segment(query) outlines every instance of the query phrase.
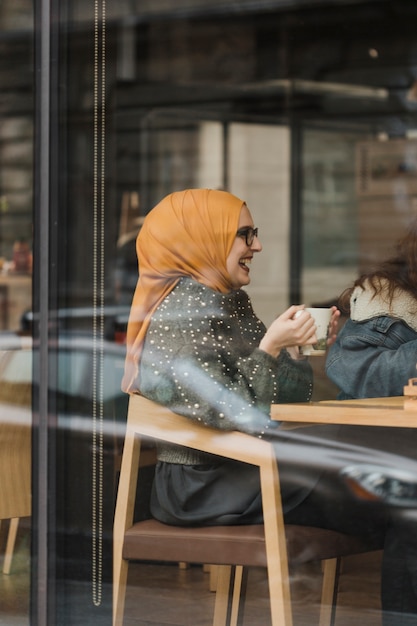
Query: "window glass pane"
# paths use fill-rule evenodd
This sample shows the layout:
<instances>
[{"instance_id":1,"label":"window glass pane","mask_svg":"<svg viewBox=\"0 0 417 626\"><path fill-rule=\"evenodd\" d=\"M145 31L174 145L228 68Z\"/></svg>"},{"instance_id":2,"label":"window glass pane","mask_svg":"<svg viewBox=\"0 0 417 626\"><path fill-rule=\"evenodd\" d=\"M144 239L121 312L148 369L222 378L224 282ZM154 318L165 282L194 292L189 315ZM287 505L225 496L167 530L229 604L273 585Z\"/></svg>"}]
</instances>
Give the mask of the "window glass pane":
<instances>
[{"instance_id":1,"label":"window glass pane","mask_svg":"<svg viewBox=\"0 0 417 626\"><path fill-rule=\"evenodd\" d=\"M33 624L43 608L52 626L107 626L112 622L113 550L122 541L121 532L114 533L114 519L125 439L129 397L121 388L126 352L126 327L139 273L135 242L147 214L166 194L192 187L227 190L243 199L251 210L263 253L240 257L239 266L251 279L246 288L257 314L268 326L292 304L331 306L352 282L388 252L416 214L416 6L411 2L345 1L323 5L312 1L194 0L39 0L35 84L39 110L33 111L33 8L27 0L8 0L0 6L0 43L5 61L0 64L0 371L0 427L12 420L25 426L33 405L33 449L29 451L27 436L22 445L27 482L32 459L35 521L26 510L18 536L16 577L0 583L0 591L10 592L12 611L0 606L0 623L16 615L29 623L29 594ZM415 450L404 450L399 428L350 430L330 451L321 438L311 446L310 436L323 428L310 426L307 433L290 425L284 443L296 443L289 474L291 487L302 483L318 467L329 481L314 524L339 528L336 511L348 501L366 508L366 523L393 502L390 512L415 511ZM124 625L212 624L214 572L183 557L166 563L164 553L153 563L154 552L133 560L129 568ZM369 551L349 561L345 584L360 580L367 592L339 599L337 617L370 626L381 623L379 590L381 553ZM294 565L293 604L295 622L318 622L321 597L320 565ZM259 626L270 622L267 576L261 567L250 571L246 622ZM142 448L144 490L129 489L129 511L135 520L149 515L149 496L156 450L152 438ZM312 400L336 400L341 389L325 374L326 354L309 358L314 377ZM254 398L258 368L240 377L241 354L221 370ZM258 342L247 352L272 368L261 393L275 382L274 355L265 355ZM179 392L178 378L168 389L169 367L156 387L164 401ZM230 489L234 497L258 482L245 466L239 466L240 475L251 475L240 489ZM33 204L35 235L48 246L32 250ZM376 471L355 472L372 460L382 464ZM279 394L293 378L277 373ZM366 500L348 500L352 483ZM300 378L295 378L292 399L300 400ZM385 382L377 378L375 395L384 395ZM217 492L210 507L231 499ZM47 42L51 47L50 59L39 60ZM36 351L23 338L33 332ZM197 472L210 471L193 457ZM311 370L302 360L297 376ZM50 126L39 128L46 112ZM206 503L206 490L194 500ZM36 278L32 304L32 266ZM250 439L254 449L264 436ZM288 350L295 357L299 341ZM215 404L218 394L204 394ZM260 501L258 485L252 505ZM178 461L177 448L167 451ZM47 156L41 164L32 154ZM354 367L346 364L346 380ZM392 468L409 473L394 476ZM0 536L5 545L4 524Z\"/></svg>"},{"instance_id":2,"label":"window glass pane","mask_svg":"<svg viewBox=\"0 0 417 626\"><path fill-rule=\"evenodd\" d=\"M358 133L350 133L342 129L336 130L306 129L303 138L303 219L302 223L303 241L303 262L302 291L304 300L308 303L323 303L336 300L339 294L341 284L348 284L356 277L359 270L358 229L355 158L357 144L361 137Z\"/></svg>"},{"instance_id":3,"label":"window glass pane","mask_svg":"<svg viewBox=\"0 0 417 626\"><path fill-rule=\"evenodd\" d=\"M26 350L21 352L13 352L9 354L9 358L2 372L2 380L7 383L31 383L32 379L32 365L31 352Z\"/></svg>"},{"instance_id":4,"label":"window glass pane","mask_svg":"<svg viewBox=\"0 0 417 626\"><path fill-rule=\"evenodd\" d=\"M57 391L70 396L88 397L88 391L91 385L88 374L91 369L91 359L89 353L85 353L69 352L61 350L59 354L58 380Z\"/></svg>"},{"instance_id":5,"label":"window glass pane","mask_svg":"<svg viewBox=\"0 0 417 626\"><path fill-rule=\"evenodd\" d=\"M0 277L0 472L1 476L0 499L0 623L27 626L30 622L30 581L32 558L31 530L32 480L31 427L32 419L32 337L23 337L22 317L32 306L33 156L34 149L33 34L34 4L29 0L5 0L0 7Z\"/></svg>"}]
</instances>

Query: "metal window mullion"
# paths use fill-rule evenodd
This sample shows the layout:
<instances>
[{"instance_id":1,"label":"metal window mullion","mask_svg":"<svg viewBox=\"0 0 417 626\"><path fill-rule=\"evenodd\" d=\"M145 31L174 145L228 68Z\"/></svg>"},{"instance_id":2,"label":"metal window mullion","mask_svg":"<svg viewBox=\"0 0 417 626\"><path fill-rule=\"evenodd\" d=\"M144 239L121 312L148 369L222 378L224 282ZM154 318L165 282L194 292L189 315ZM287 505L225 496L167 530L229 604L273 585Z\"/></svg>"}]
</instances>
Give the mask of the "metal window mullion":
<instances>
[{"instance_id":1,"label":"metal window mullion","mask_svg":"<svg viewBox=\"0 0 417 626\"><path fill-rule=\"evenodd\" d=\"M50 256L50 187L51 105L51 9L50 0L38 0L35 9L35 74L36 78L35 155L35 193L34 238L35 256L33 302L37 323L34 329L34 364L33 379L37 389L33 406L33 477L32 481L33 501L33 541L31 577L31 623L35 626L45 626L51 623L48 607L50 606L48 557L49 517L49 447L48 443L49 427L49 356L48 352L49 338L49 299L50 289L49 278Z\"/></svg>"}]
</instances>

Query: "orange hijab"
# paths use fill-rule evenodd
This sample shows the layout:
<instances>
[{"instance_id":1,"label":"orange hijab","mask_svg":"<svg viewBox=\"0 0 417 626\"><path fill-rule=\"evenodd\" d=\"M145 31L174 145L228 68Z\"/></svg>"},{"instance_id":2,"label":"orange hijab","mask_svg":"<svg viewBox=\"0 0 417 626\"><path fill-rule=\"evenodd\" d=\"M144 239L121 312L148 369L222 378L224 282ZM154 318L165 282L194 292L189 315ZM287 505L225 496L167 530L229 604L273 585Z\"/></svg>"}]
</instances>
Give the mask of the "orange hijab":
<instances>
[{"instance_id":1,"label":"orange hijab","mask_svg":"<svg viewBox=\"0 0 417 626\"><path fill-rule=\"evenodd\" d=\"M227 258L236 236L240 214L244 201L225 191L202 189L191 189L173 193L164 198L147 216L137 238L136 248L139 268L139 278L132 302L127 331L127 353L122 388L127 393L135 391L142 345L153 313L160 303L173 289L181 277L187 276L223 294L231 291L232 287L226 267Z\"/></svg>"}]
</instances>

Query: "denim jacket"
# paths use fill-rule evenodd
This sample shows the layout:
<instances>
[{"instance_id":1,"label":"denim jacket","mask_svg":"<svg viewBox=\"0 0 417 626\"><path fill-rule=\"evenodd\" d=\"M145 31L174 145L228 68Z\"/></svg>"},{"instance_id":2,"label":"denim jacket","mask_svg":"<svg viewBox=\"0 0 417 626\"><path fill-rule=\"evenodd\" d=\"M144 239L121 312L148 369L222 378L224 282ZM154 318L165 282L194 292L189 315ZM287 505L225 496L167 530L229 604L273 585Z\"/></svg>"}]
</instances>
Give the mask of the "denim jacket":
<instances>
[{"instance_id":1,"label":"denim jacket","mask_svg":"<svg viewBox=\"0 0 417 626\"><path fill-rule=\"evenodd\" d=\"M360 321L348 320L340 332L336 341L329 350L326 362L326 374L340 389L339 399L393 396L403 395L403 387L407 384L409 379L417 376L416 366L417 360L417 332L402 320L397 318L383 315Z\"/></svg>"}]
</instances>

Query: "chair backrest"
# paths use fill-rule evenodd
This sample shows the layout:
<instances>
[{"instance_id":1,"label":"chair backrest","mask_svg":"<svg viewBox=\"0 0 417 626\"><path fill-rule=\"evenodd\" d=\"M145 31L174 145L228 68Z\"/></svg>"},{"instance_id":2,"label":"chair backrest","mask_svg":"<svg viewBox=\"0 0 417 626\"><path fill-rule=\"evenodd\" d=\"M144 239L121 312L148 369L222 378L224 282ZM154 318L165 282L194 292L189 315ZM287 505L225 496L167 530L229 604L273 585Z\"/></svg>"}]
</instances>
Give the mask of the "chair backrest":
<instances>
[{"instance_id":1,"label":"chair backrest","mask_svg":"<svg viewBox=\"0 0 417 626\"><path fill-rule=\"evenodd\" d=\"M0 520L14 518L27 517L31 515L31 425L19 423L0 423L0 473L2 477L0 488Z\"/></svg>"},{"instance_id":2,"label":"chair backrest","mask_svg":"<svg viewBox=\"0 0 417 626\"><path fill-rule=\"evenodd\" d=\"M117 570L124 567L122 556L124 538L127 530L133 525L138 470L140 461L140 440L145 439L159 440L251 464L259 467L264 517L265 545L267 554L269 586L274 592L271 596L271 603L275 604L275 614L281 613L282 617L280 623L291 624L291 616L287 552L277 462L272 445L268 442L247 434L235 431L223 431L206 427L198 422L186 418L139 395L132 395L129 400L128 417L115 516L114 537L115 588L120 587ZM119 600L115 597L114 604L120 606ZM122 572L121 578L128 575Z\"/></svg>"}]
</instances>

